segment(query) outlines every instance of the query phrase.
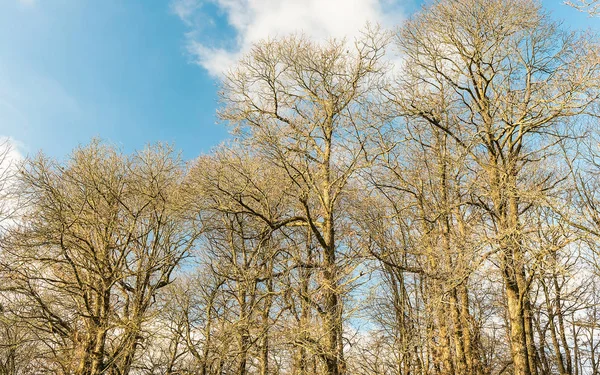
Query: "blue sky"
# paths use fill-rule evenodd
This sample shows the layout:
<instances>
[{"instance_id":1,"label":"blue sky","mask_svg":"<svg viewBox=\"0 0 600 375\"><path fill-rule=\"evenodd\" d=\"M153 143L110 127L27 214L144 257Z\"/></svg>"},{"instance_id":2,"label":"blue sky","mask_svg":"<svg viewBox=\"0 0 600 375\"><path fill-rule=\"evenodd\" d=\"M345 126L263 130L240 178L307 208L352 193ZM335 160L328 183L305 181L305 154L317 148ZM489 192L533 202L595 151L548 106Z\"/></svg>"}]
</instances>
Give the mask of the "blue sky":
<instances>
[{"instance_id":1,"label":"blue sky","mask_svg":"<svg viewBox=\"0 0 600 375\"><path fill-rule=\"evenodd\" d=\"M60 158L69 153L72 148L97 136L130 151L156 141L172 142L187 159L208 151L227 137L227 129L216 121L217 98L216 93L218 76L255 41L270 35L280 35L300 29L317 38L354 34L367 19L390 26L399 23L419 6L419 0L170 0L0 0L0 136L12 137L22 154L33 154L42 149L49 155ZM544 0L543 4L570 27L600 27L600 18L591 19L562 4L562 0Z\"/></svg>"}]
</instances>

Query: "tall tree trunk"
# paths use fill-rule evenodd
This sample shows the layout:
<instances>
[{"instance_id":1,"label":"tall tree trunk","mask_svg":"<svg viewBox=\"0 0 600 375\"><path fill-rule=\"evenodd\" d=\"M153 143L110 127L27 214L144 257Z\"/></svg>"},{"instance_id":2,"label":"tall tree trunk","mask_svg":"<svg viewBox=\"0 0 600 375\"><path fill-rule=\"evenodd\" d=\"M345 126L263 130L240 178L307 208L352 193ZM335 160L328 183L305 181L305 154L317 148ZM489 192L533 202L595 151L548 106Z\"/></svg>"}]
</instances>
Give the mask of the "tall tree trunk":
<instances>
[{"instance_id":1,"label":"tall tree trunk","mask_svg":"<svg viewBox=\"0 0 600 375\"><path fill-rule=\"evenodd\" d=\"M466 280L458 286L458 292L460 307L460 323L462 327L462 335L464 346L466 365L466 370L467 374L480 374L479 358L476 357L474 346L474 335L471 334L471 329L477 329L472 323L472 318L469 311L469 299L467 287L467 280Z\"/></svg>"},{"instance_id":2,"label":"tall tree trunk","mask_svg":"<svg viewBox=\"0 0 600 375\"><path fill-rule=\"evenodd\" d=\"M327 338L325 355L326 359L327 375L340 375L340 360L341 349L339 341L341 333L341 314L338 296L336 254L335 255L333 218L326 218L324 229L324 239L326 244L324 260L324 276L323 287L325 295L325 303L324 326Z\"/></svg>"},{"instance_id":3,"label":"tall tree trunk","mask_svg":"<svg viewBox=\"0 0 600 375\"><path fill-rule=\"evenodd\" d=\"M564 320L562 308L562 302L561 289L558 282L558 278L555 272L553 275L553 282L555 291L555 295L556 315L558 322L559 335L563 348L564 354L566 361L566 374L572 374L572 366L573 366L568 342L566 336Z\"/></svg>"},{"instance_id":4,"label":"tall tree trunk","mask_svg":"<svg viewBox=\"0 0 600 375\"><path fill-rule=\"evenodd\" d=\"M331 194L333 174L332 158L333 126L333 102L327 102L324 109L328 115L324 123L325 146L323 162L321 166L321 172L324 178L321 188L324 221L323 225L322 244L324 256L323 284L325 304L324 325L326 336L326 347L325 360L328 375L345 375L345 364L343 358L343 344L342 313L338 275L338 266L336 260L336 246L334 212L334 198Z\"/></svg>"},{"instance_id":5,"label":"tall tree trunk","mask_svg":"<svg viewBox=\"0 0 600 375\"><path fill-rule=\"evenodd\" d=\"M273 289L273 280L272 282L271 274L266 282L266 290L267 296L265 297L262 315L262 322L263 326L262 333L262 338L260 348L260 375L267 375L269 371L269 341L270 315L274 290ZM272 270L272 258L269 263L269 270Z\"/></svg>"},{"instance_id":6,"label":"tall tree trunk","mask_svg":"<svg viewBox=\"0 0 600 375\"><path fill-rule=\"evenodd\" d=\"M531 375L529 364L529 360L525 335L525 324L519 288L511 273L510 266L504 265L504 276L507 304L509 323L509 335L515 375Z\"/></svg>"},{"instance_id":7,"label":"tall tree trunk","mask_svg":"<svg viewBox=\"0 0 600 375\"><path fill-rule=\"evenodd\" d=\"M104 292L98 296L97 301L98 310L95 336L93 348L90 356L91 358L89 369L86 369L85 373L89 373L91 375L96 375L101 374L104 370L104 363L105 347L107 330L106 326L107 324L106 320L110 313L110 298L111 294L109 288L103 288Z\"/></svg>"},{"instance_id":8,"label":"tall tree trunk","mask_svg":"<svg viewBox=\"0 0 600 375\"><path fill-rule=\"evenodd\" d=\"M451 344L450 335L448 331L447 316L447 311L440 305L436 306L438 319L439 337L438 336L439 344L442 358L442 374L447 375L453 375L455 371L451 349Z\"/></svg>"}]
</instances>

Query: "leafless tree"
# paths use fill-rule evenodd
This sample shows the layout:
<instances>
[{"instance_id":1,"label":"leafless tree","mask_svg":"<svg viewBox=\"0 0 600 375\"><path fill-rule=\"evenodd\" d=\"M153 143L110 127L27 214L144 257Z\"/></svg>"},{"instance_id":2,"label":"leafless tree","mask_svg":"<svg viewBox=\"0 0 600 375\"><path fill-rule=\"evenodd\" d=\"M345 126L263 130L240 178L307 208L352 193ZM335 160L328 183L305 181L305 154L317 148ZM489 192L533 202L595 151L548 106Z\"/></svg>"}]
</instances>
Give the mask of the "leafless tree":
<instances>
[{"instance_id":1,"label":"leafless tree","mask_svg":"<svg viewBox=\"0 0 600 375\"><path fill-rule=\"evenodd\" d=\"M435 0L407 20L394 34L402 65L392 69L386 52L393 35L369 25L357 40L312 41L300 34L257 42L221 82L219 117L232 127L233 139L185 165L169 146L157 144L129 155L96 140L74 150L64 162L40 155L8 168L9 140L0 143L0 375L50 374L101 375L277 375L471 375L582 375L600 372L600 249L600 155L597 125L600 97L600 41L592 33L565 30L535 0ZM572 5L595 14L598 3L587 1Z\"/></svg>"},{"instance_id":2,"label":"leafless tree","mask_svg":"<svg viewBox=\"0 0 600 375\"><path fill-rule=\"evenodd\" d=\"M94 140L90 145L76 150L67 164L61 164L41 155L27 162L19 176L19 190L28 205L3 240L4 256L2 260L3 278L7 281L2 286L2 295L16 302L12 312L41 336L49 351L48 358L53 370L63 373L90 374L110 373L127 374L145 337L144 328L151 313L157 293L171 282L171 274L193 243L192 233L184 218L179 189L183 174L182 166L167 147L159 147L143 151L129 157Z\"/></svg>"},{"instance_id":3,"label":"leafless tree","mask_svg":"<svg viewBox=\"0 0 600 375\"><path fill-rule=\"evenodd\" d=\"M320 45L297 36L258 44L224 80L222 95L224 106L220 114L222 119L229 121L242 133L245 142L283 171L281 184L289 188L288 193L295 201L295 213L289 220L303 224L309 229L321 262L319 280L322 298L316 305L322 320L323 336L310 338L329 373L333 375L345 373L343 326L344 279L349 275L342 265L345 261L344 249L347 245L342 230L342 202L351 178L370 162L364 150L371 130L378 128L378 120L370 109L373 91L381 82L384 71L381 61L386 40L385 35L373 30L352 45L344 42L333 41Z\"/></svg>"},{"instance_id":4,"label":"leafless tree","mask_svg":"<svg viewBox=\"0 0 600 375\"><path fill-rule=\"evenodd\" d=\"M538 374L538 369L531 316L530 286L534 273L527 269L531 258L525 241L527 211L540 204L539 197L551 193L560 177L540 170L538 161L549 156L557 142L569 136L569 121L583 114L598 98L598 70L597 41L584 34L565 32L545 14L538 4L530 1L491 1L466 0L437 2L408 22L400 31L397 42L406 60L396 93L392 98L397 103L401 114L411 119L420 120L442 131L468 154L473 163L476 184L472 204L488 214L490 248L495 250L504 282L509 325L512 359L515 374Z\"/></svg>"}]
</instances>

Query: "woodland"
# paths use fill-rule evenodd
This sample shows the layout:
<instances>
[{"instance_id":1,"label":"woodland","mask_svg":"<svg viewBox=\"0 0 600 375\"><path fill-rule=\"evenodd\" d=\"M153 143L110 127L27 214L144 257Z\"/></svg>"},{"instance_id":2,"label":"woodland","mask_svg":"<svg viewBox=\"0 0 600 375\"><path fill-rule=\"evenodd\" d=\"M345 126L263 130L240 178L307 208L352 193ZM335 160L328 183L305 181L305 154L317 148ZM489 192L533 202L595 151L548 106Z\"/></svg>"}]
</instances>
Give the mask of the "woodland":
<instances>
[{"instance_id":1,"label":"woodland","mask_svg":"<svg viewBox=\"0 0 600 375\"><path fill-rule=\"evenodd\" d=\"M63 161L42 154L9 164L10 142L0 145L0 296L0 375L43 374L106 375L286 375L551 375L600 375L600 37L589 30L572 29L557 21L535 0L436 0L391 31L370 24L353 40L314 41L300 34L266 40L255 45L220 81L218 118L232 130L230 140L194 160L184 161L173 146L158 143L131 154L97 138L73 150ZM594 16L599 8L598 0L570 4Z\"/></svg>"}]
</instances>

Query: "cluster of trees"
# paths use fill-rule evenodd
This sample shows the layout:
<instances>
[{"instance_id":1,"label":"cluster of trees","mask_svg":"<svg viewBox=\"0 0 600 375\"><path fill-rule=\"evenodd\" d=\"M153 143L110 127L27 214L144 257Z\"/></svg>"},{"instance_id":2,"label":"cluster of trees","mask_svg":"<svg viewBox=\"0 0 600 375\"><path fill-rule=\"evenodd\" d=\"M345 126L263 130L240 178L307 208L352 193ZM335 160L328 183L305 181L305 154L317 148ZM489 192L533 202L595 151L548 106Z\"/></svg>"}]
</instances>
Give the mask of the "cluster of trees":
<instances>
[{"instance_id":1,"label":"cluster of trees","mask_svg":"<svg viewBox=\"0 0 600 375\"><path fill-rule=\"evenodd\" d=\"M7 374L171 374L280 374L491 375L600 374L600 156L598 122L600 98L600 39L590 33L567 30L548 16L537 2L530 0L439 0L418 13L393 34L370 27L353 44L342 41L316 43L298 35L260 43L222 80L220 117L232 125L236 139L191 163L183 163L171 148L158 144L129 156L97 140L75 150L64 163L39 155L14 168L2 168L0 273L0 374ZM401 66L392 67L388 55L391 46L400 50Z\"/></svg>"}]
</instances>

